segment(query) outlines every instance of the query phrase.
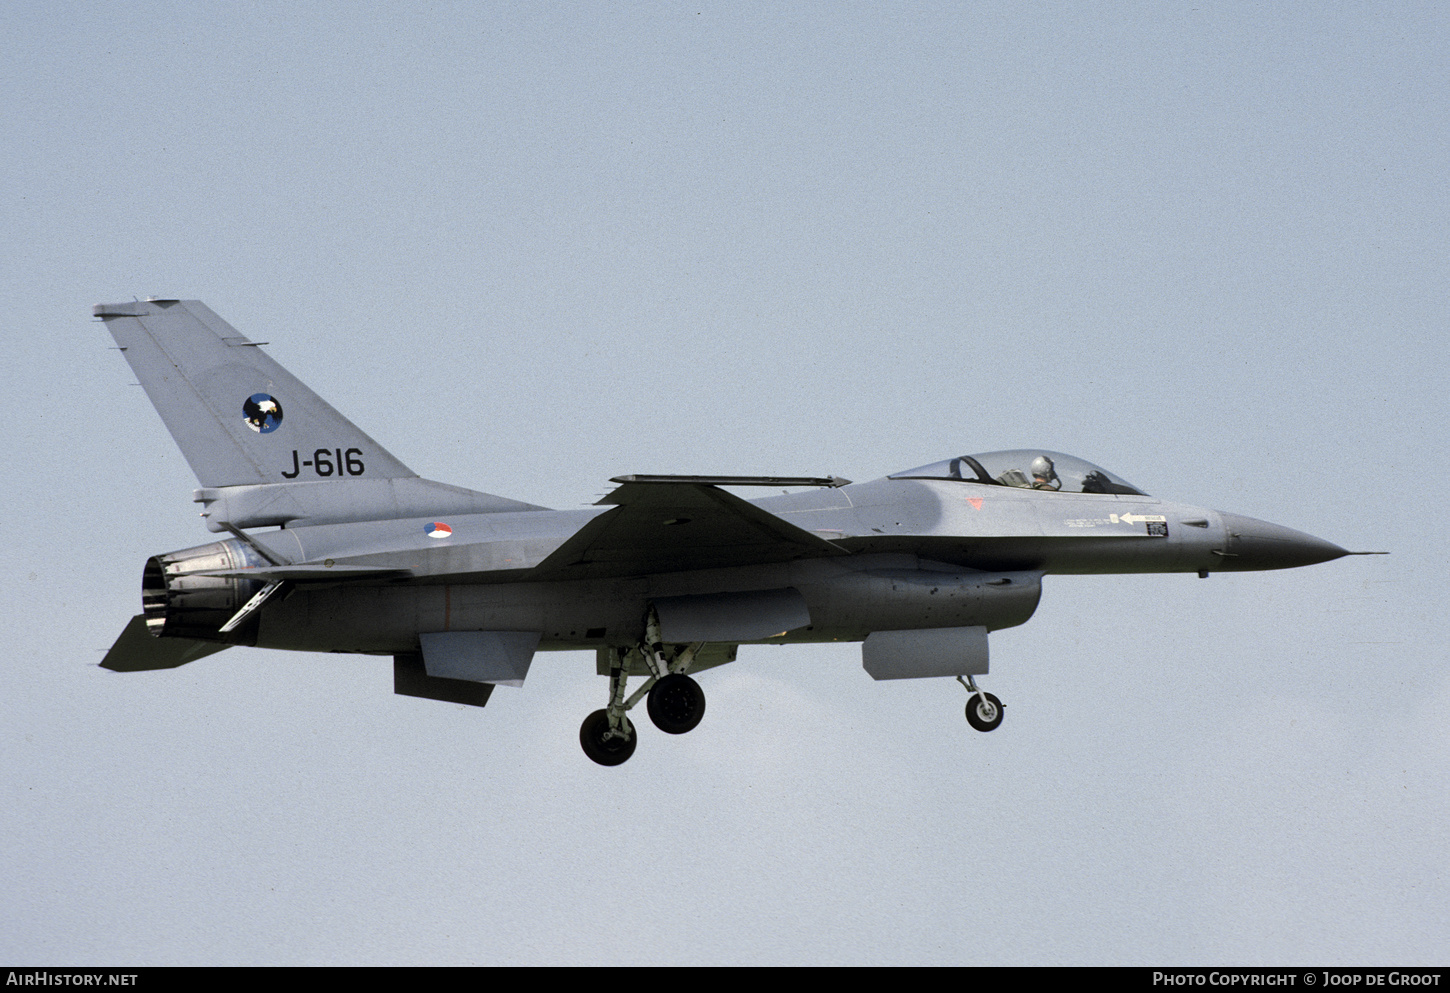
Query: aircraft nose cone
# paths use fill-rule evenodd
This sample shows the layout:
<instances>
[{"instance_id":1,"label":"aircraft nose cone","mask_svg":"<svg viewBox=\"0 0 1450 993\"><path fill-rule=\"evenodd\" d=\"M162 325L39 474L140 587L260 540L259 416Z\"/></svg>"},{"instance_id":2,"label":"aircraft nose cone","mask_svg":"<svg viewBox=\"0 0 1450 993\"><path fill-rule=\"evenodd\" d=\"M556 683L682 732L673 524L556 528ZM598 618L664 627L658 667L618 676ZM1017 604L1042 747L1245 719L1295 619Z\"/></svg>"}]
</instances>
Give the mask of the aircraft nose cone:
<instances>
[{"instance_id":1,"label":"aircraft nose cone","mask_svg":"<svg viewBox=\"0 0 1450 993\"><path fill-rule=\"evenodd\" d=\"M1346 549L1317 537L1279 525L1240 515L1220 513L1226 533L1227 554L1220 569L1238 571L1284 569L1326 562L1350 554Z\"/></svg>"}]
</instances>

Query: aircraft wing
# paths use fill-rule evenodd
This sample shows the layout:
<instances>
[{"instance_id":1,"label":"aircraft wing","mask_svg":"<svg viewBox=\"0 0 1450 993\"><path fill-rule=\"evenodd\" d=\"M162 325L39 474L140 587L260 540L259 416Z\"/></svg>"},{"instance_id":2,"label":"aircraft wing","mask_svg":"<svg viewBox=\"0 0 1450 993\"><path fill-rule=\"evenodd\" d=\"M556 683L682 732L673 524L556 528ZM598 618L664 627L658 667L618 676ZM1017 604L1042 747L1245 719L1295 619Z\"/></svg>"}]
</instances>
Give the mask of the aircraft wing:
<instances>
[{"instance_id":1,"label":"aircraft wing","mask_svg":"<svg viewBox=\"0 0 1450 993\"><path fill-rule=\"evenodd\" d=\"M616 507L591 521L533 569L528 579L587 579L780 562L799 558L844 555L849 552L822 537L798 527L718 487L704 483L669 481L625 482L599 501Z\"/></svg>"}]
</instances>

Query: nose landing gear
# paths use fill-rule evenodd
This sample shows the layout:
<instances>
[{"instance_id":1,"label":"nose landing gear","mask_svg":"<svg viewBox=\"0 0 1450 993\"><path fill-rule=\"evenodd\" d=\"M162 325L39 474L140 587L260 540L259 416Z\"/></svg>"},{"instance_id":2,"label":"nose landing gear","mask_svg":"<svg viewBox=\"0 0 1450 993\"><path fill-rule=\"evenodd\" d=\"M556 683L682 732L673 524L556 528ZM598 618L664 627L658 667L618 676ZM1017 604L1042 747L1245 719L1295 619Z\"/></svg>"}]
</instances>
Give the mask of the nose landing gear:
<instances>
[{"instance_id":1,"label":"nose landing gear","mask_svg":"<svg viewBox=\"0 0 1450 993\"><path fill-rule=\"evenodd\" d=\"M1004 715L1004 707L995 695L979 690L971 676L964 677L958 676L958 680L972 694L966 706L966 718L971 727L980 732L989 732L1000 726Z\"/></svg>"}]
</instances>

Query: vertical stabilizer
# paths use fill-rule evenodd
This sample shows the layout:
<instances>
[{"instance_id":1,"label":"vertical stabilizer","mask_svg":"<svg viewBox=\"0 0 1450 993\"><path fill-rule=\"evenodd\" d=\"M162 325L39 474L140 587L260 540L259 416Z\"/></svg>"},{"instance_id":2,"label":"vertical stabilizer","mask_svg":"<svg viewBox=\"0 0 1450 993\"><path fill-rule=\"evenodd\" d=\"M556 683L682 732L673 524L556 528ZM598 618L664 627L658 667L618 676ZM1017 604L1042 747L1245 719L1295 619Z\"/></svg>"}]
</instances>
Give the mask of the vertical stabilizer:
<instances>
[{"instance_id":1,"label":"vertical stabilizer","mask_svg":"<svg viewBox=\"0 0 1450 993\"><path fill-rule=\"evenodd\" d=\"M105 323L200 482L207 488L361 478L376 480L416 477L412 471L203 304L198 301L150 300L134 303L97 305L94 311Z\"/></svg>"}]
</instances>

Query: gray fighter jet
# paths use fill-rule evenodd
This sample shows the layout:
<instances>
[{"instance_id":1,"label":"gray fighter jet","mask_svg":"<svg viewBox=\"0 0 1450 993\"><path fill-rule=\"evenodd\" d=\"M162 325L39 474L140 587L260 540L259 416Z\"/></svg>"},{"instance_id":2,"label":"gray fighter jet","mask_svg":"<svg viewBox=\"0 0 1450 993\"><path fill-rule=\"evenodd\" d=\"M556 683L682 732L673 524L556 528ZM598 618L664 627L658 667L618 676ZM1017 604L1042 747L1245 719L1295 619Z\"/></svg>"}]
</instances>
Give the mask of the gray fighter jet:
<instances>
[{"instance_id":1,"label":"gray fighter jet","mask_svg":"<svg viewBox=\"0 0 1450 993\"><path fill-rule=\"evenodd\" d=\"M208 528L225 539L149 558L142 572L142 613L132 619L101 665L122 672L175 667L235 645L393 656L395 693L483 707L496 684L521 686L538 651L594 649L598 673L609 677L608 705L585 718L579 736L588 758L608 766L628 760L638 740L628 712L644 697L652 723L671 735L693 730L705 713L705 696L691 673L733 661L740 644L861 641L864 668L875 679L954 677L968 690L967 722L984 732L1001 724L1003 704L973 678L988 673L988 632L1021 624L1033 616L1045 574L1247 571L1305 566L1352 554L1316 537L1251 518L1152 498L1109 471L1067 455L1035 449L963 455L860 484L837 478L627 475L593 508L558 511L420 478L199 301L152 300L95 307L201 483L193 494ZM721 487L796 488L796 492L746 500ZM626 687L631 676L645 678L631 696Z\"/></svg>"}]
</instances>

